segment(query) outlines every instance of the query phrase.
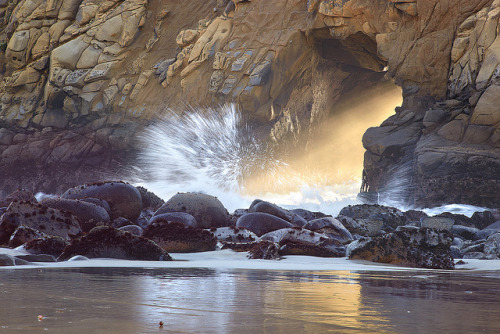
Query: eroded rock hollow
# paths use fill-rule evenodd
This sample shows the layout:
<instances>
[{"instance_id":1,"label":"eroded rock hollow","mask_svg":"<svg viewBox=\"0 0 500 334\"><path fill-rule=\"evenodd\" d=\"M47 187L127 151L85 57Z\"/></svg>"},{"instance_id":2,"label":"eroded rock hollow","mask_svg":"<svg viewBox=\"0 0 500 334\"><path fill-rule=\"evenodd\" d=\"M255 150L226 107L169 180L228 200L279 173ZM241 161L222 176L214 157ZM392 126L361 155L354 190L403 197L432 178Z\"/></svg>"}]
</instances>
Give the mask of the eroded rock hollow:
<instances>
[{"instance_id":1,"label":"eroded rock hollow","mask_svg":"<svg viewBox=\"0 0 500 334\"><path fill-rule=\"evenodd\" d=\"M484 0L457 1L445 0L279 0L273 1L209 0L178 1L164 0L12 0L0 2L1 83L0 88L0 191L6 194L19 187L58 192L85 181L94 181L113 174L134 159L138 144L134 139L143 128L168 107L215 106L229 102L236 102L261 139L273 142L285 151L305 146L304 135L311 134L328 116L335 115L337 102L355 89L377 85L383 80L392 80L403 90L403 104L379 127L368 129L363 139L365 153L362 192L385 193L395 186L395 175L407 201L423 206L457 202L497 207L500 199L500 112L497 108L500 90L497 82L500 54L498 33L500 1Z\"/></svg>"}]
</instances>

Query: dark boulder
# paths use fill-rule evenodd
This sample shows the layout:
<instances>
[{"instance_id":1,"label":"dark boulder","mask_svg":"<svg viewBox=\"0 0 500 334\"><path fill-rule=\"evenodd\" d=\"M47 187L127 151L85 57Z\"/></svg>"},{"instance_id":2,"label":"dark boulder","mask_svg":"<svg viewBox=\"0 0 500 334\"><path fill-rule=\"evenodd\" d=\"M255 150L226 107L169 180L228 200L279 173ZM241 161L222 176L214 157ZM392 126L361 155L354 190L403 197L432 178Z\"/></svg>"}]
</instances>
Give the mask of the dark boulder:
<instances>
[{"instance_id":1,"label":"dark boulder","mask_svg":"<svg viewBox=\"0 0 500 334\"><path fill-rule=\"evenodd\" d=\"M61 255L63 251L70 243L66 240L60 237L52 236L48 236L39 239L35 239L26 243L23 247L28 253L33 254L48 254L53 256L57 258Z\"/></svg>"},{"instance_id":2,"label":"dark boulder","mask_svg":"<svg viewBox=\"0 0 500 334\"><path fill-rule=\"evenodd\" d=\"M342 224L352 235L363 236L368 236L370 232L366 226L366 225L359 224L357 221L352 218L346 216L340 215L336 217Z\"/></svg>"},{"instance_id":3,"label":"dark boulder","mask_svg":"<svg viewBox=\"0 0 500 334\"><path fill-rule=\"evenodd\" d=\"M487 211L481 212L476 212L472 215L471 219L473 226L479 229L483 229L492 224L497 220L495 214L491 211L485 210Z\"/></svg>"},{"instance_id":4,"label":"dark boulder","mask_svg":"<svg viewBox=\"0 0 500 334\"><path fill-rule=\"evenodd\" d=\"M250 207L248 210L249 213L259 212L269 214L275 216L291 223L296 226L303 227L307 222L304 218L297 214L289 212L289 211L278 206L272 203L265 201L259 201Z\"/></svg>"},{"instance_id":5,"label":"dark boulder","mask_svg":"<svg viewBox=\"0 0 500 334\"><path fill-rule=\"evenodd\" d=\"M195 218L199 228L206 228L230 226L232 225L231 218L225 207L222 204L216 197L199 193L178 193L171 198L159 209L155 213L155 215L174 212L185 212L191 215Z\"/></svg>"},{"instance_id":6,"label":"dark boulder","mask_svg":"<svg viewBox=\"0 0 500 334\"><path fill-rule=\"evenodd\" d=\"M252 259L256 259L277 260L281 258L279 252L279 246L275 243L271 241L267 241L263 240L253 245L253 246L248 253L248 258Z\"/></svg>"},{"instance_id":7,"label":"dark boulder","mask_svg":"<svg viewBox=\"0 0 500 334\"><path fill-rule=\"evenodd\" d=\"M145 188L138 185L137 190L140 192L142 200L142 210L150 210L155 211L159 209L165 202L159 197L155 194L149 191Z\"/></svg>"},{"instance_id":8,"label":"dark boulder","mask_svg":"<svg viewBox=\"0 0 500 334\"><path fill-rule=\"evenodd\" d=\"M307 210L299 208L297 209L288 210L290 211L288 212L298 215L308 221L312 220L329 216L323 213L319 212L314 212Z\"/></svg>"},{"instance_id":9,"label":"dark boulder","mask_svg":"<svg viewBox=\"0 0 500 334\"><path fill-rule=\"evenodd\" d=\"M14 231L9 240L9 247L14 248L22 245L32 240L40 238L44 236L44 233L43 233L39 231L23 225L21 225Z\"/></svg>"},{"instance_id":10,"label":"dark boulder","mask_svg":"<svg viewBox=\"0 0 500 334\"><path fill-rule=\"evenodd\" d=\"M111 222L111 227L119 229L118 228L125 226L132 225L133 223L129 220L127 218L121 217L117 217L119 218L114 219L112 223Z\"/></svg>"},{"instance_id":11,"label":"dark boulder","mask_svg":"<svg viewBox=\"0 0 500 334\"><path fill-rule=\"evenodd\" d=\"M429 228L437 230L442 230L451 231L455 223L455 221L453 218L441 216L434 216L432 217L425 217L420 220L420 227L425 228Z\"/></svg>"},{"instance_id":12,"label":"dark boulder","mask_svg":"<svg viewBox=\"0 0 500 334\"><path fill-rule=\"evenodd\" d=\"M461 225L454 225L451 230L453 234L469 240L473 240L479 231L479 229L473 227L469 227Z\"/></svg>"},{"instance_id":13,"label":"dark boulder","mask_svg":"<svg viewBox=\"0 0 500 334\"><path fill-rule=\"evenodd\" d=\"M48 207L41 204L22 201L14 201L9 206L6 212L0 217L0 240L6 237L10 238L9 231L11 235L18 226L23 225L39 231L49 235L59 236L69 240L73 236L79 235L81 232L80 222L77 217L68 212Z\"/></svg>"},{"instance_id":14,"label":"dark boulder","mask_svg":"<svg viewBox=\"0 0 500 334\"><path fill-rule=\"evenodd\" d=\"M258 238L256 234L245 228L240 228L231 226L229 227L213 228L209 230L214 236L219 241L225 243L248 243L255 242Z\"/></svg>"},{"instance_id":15,"label":"dark boulder","mask_svg":"<svg viewBox=\"0 0 500 334\"><path fill-rule=\"evenodd\" d=\"M453 220L455 225L460 225L472 227L475 227L473 222L472 219L464 215L460 214L456 214L448 212L444 212L430 218L448 218L452 220Z\"/></svg>"},{"instance_id":16,"label":"dark boulder","mask_svg":"<svg viewBox=\"0 0 500 334\"><path fill-rule=\"evenodd\" d=\"M199 252L212 251L216 249L217 240L211 233L205 230L197 229L190 227L178 222L172 222L160 219L147 226L143 233L143 237L147 238L152 240L165 250L168 252L177 253Z\"/></svg>"},{"instance_id":17,"label":"dark boulder","mask_svg":"<svg viewBox=\"0 0 500 334\"><path fill-rule=\"evenodd\" d=\"M27 265L31 263L27 261L17 258L17 257L6 254L0 254L0 267L3 266L8 266Z\"/></svg>"},{"instance_id":18,"label":"dark boulder","mask_svg":"<svg viewBox=\"0 0 500 334\"><path fill-rule=\"evenodd\" d=\"M94 204L100 206L105 209L108 213L108 215L110 214L111 210L111 208L108 202L104 200L97 198L81 198L80 201Z\"/></svg>"},{"instance_id":19,"label":"dark boulder","mask_svg":"<svg viewBox=\"0 0 500 334\"><path fill-rule=\"evenodd\" d=\"M152 241L145 238L136 236L130 233L122 231L106 226L101 226L93 229L88 233L78 239L73 240L71 244L67 247L59 257L58 260L67 260L77 255L81 255L90 258L111 258L131 260L158 261L163 261L172 260L168 253Z\"/></svg>"},{"instance_id":20,"label":"dark boulder","mask_svg":"<svg viewBox=\"0 0 500 334\"><path fill-rule=\"evenodd\" d=\"M489 236L498 232L500 232L500 221L498 221L494 223L489 225L485 228L477 232L475 238L474 236L474 240L487 239Z\"/></svg>"},{"instance_id":21,"label":"dark boulder","mask_svg":"<svg viewBox=\"0 0 500 334\"><path fill-rule=\"evenodd\" d=\"M174 221L177 222L181 223L186 226L189 226L194 228L198 228L198 225L196 220L192 215L185 212L172 212L168 213L164 213L156 215L153 216L149 222L148 226L158 220Z\"/></svg>"},{"instance_id":22,"label":"dark boulder","mask_svg":"<svg viewBox=\"0 0 500 334\"><path fill-rule=\"evenodd\" d=\"M124 217L135 223L141 212L142 206L142 200L140 192L133 186L127 183L121 182L101 182L99 183L87 184L75 187L68 190L61 196L64 198L73 199L96 198L106 201L110 206L110 219L113 220L119 217Z\"/></svg>"},{"instance_id":23,"label":"dark boulder","mask_svg":"<svg viewBox=\"0 0 500 334\"><path fill-rule=\"evenodd\" d=\"M57 197L50 197L42 200L40 203L48 207L57 209L69 212L75 216L79 218L80 222L85 222L91 220L98 222L104 222L106 223L110 222L110 218L108 212L101 206L91 203L84 201L63 198Z\"/></svg>"},{"instance_id":24,"label":"dark boulder","mask_svg":"<svg viewBox=\"0 0 500 334\"><path fill-rule=\"evenodd\" d=\"M406 219L407 223L411 223L413 222L415 223L420 222L421 219L427 217L429 216L425 213L426 212L415 210L407 210L409 211L405 211L403 214Z\"/></svg>"},{"instance_id":25,"label":"dark boulder","mask_svg":"<svg viewBox=\"0 0 500 334\"><path fill-rule=\"evenodd\" d=\"M496 233L490 236L489 236L484 245L484 252L489 255L492 255L496 257L500 257L500 233Z\"/></svg>"},{"instance_id":26,"label":"dark boulder","mask_svg":"<svg viewBox=\"0 0 500 334\"><path fill-rule=\"evenodd\" d=\"M454 269L454 264L450 249L453 238L452 233L445 231L438 231L430 229L421 229L417 230L413 229L404 229L378 237L356 240L348 248L348 255L350 259L368 260L374 262L385 263L402 266L411 267L437 269Z\"/></svg>"},{"instance_id":27,"label":"dark boulder","mask_svg":"<svg viewBox=\"0 0 500 334\"><path fill-rule=\"evenodd\" d=\"M253 212L242 216L238 219L236 223L236 227L242 228L246 228L254 233L258 236L261 236L266 233L284 228L290 228L294 226L294 225L282 219L272 215L265 213L257 212Z\"/></svg>"},{"instance_id":28,"label":"dark boulder","mask_svg":"<svg viewBox=\"0 0 500 334\"><path fill-rule=\"evenodd\" d=\"M118 229L118 230L128 232L134 235L138 236L142 236L143 232L143 230L140 226L134 225L127 225L119 228Z\"/></svg>"},{"instance_id":29,"label":"dark boulder","mask_svg":"<svg viewBox=\"0 0 500 334\"><path fill-rule=\"evenodd\" d=\"M279 254L283 256L288 255L300 255L320 257L345 257L345 248L339 247L337 249L333 249L305 243L301 242L296 242L286 241L280 244Z\"/></svg>"},{"instance_id":30,"label":"dark boulder","mask_svg":"<svg viewBox=\"0 0 500 334\"><path fill-rule=\"evenodd\" d=\"M24 189L18 189L9 195L5 198L0 200L0 207L8 207L12 202L16 200L19 201L26 201L36 203L37 201L32 192L28 190Z\"/></svg>"},{"instance_id":31,"label":"dark boulder","mask_svg":"<svg viewBox=\"0 0 500 334\"><path fill-rule=\"evenodd\" d=\"M381 221L383 223L383 227L388 226L394 229L398 227L406 224L406 218L404 214L399 210L395 208L386 206L365 204L359 205L350 205L342 209L339 214L345 216L352 218L357 221L360 219Z\"/></svg>"},{"instance_id":32,"label":"dark boulder","mask_svg":"<svg viewBox=\"0 0 500 334\"><path fill-rule=\"evenodd\" d=\"M17 255L16 258L26 261L31 262L56 262L57 260L55 256L47 254L28 254L26 255Z\"/></svg>"},{"instance_id":33,"label":"dark boulder","mask_svg":"<svg viewBox=\"0 0 500 334\"><path fill-rule=\"evenodd\" d=\"M136 222L136 224L144 229L145 228L149 225L150 219L154 216L154 212L146 209L147 210L142 210L140 215Z\"/></svg>"},{"instance_id":34,"label":"dark boulder","mask_svg":"<svg viewBox=\"0 0 500 334\"><path fill-rule=\"evenodd\" d=\"M291 228L285 228L267 233L260 238L260 240L267 241L271 241L277 244L285 250L282 252L280 247L280 255L311 255L315 252L316 256L341 257L345 256L345 247L338 240L331 238L326 234L318 233L298 227ZM300 252L302 248L304 252ZM290 245L287 247L283 246Z\"/></svg>"},{"instance_id":35,"label":"dark boulder","mask_svg":"<svg viewBox=\"0 0 500 334\"><path fill-rule=\"evenodd\" d=\"M306 229L317 232L326 234L326 235L343 243L353 240L353 236L344 226L340 221L332 217L324 217L309 221L304 227Z\"/></svg>"}]
</instances>

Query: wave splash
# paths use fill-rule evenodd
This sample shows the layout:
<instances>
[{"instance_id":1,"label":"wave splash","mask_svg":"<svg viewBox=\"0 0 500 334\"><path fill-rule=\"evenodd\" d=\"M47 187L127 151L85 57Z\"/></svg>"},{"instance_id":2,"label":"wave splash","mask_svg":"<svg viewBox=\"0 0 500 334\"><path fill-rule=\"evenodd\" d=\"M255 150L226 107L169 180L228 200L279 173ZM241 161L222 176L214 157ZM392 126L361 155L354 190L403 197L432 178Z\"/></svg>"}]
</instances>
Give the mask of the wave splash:
<instances>
[{"instance_id":1,"label":"wave splash","mask_svg":"<svg viewBox=\"0 0 500 334\"><path fill-rule=\"evenodd\" d=\"M147 128L139 139L142 147L134 173L142 184L146 184L148 188L162 195L170 195L180 191L188 191L203 192L217 196L224 202L230 203L247 205L248 200L241 196L245 191L245 184L247 179L264 174L279 174L280 169L286 168L286 164L272 157L273 153L269 146L257 140L252 134L252 129L242 120L239 112L235 105L225 105L219 108L192 108L181 114L171 110L167 116Z\"/></svg>"}]
</instances>

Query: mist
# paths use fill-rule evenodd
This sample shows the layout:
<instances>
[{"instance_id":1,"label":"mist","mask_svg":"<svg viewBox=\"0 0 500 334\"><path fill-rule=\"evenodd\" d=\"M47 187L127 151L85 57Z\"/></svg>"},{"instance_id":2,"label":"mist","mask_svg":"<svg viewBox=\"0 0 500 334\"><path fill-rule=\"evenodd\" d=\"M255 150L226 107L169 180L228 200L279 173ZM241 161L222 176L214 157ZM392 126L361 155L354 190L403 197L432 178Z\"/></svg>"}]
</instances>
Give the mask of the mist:
<instances>
[{"instance_id":1,"label":"mist","mask_svg":"<svg viewBox=\"0 0 500 334\"><path fill-rule=\"evenodd\" d=\"M384 81L375 86L352 92L348 95L343 97L336 105L332 106L330 114L308 137L298 139L307 141L306 149L295 153L282 161L288 166L279 170L279 175L272 175L246 180L245 187L247 192L257 194L267 190L276 193L286 193L292 191L297 191L305 187L335 187L336 191L353 192L358 193L360 185L363 167L363 158L365 150L362 144L362 136L369 127L379 126L386 119L395 113L395 108L402 104L402 90L389 81Z\"/></svg>"}]
</instances>

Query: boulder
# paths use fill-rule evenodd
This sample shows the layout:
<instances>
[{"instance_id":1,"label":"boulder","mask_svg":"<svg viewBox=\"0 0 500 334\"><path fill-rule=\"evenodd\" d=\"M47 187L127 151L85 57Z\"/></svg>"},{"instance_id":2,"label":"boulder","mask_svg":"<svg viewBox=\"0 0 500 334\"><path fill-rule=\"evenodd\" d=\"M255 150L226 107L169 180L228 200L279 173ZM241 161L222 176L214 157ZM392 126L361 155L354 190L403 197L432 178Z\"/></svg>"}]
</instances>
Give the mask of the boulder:
<instances>
[{"instance_id":1,"label":"boulder","mask_svg":"<svg viewBox=\"0 0 500 334\"><path fill-rule=\"evenodd\" d=\"M55 256L47 254L28 254L26 255L17 255L16 258L26 261L31 262L56 262L57 260Z\"/></svg>"},{"instance_id":2,"label":"boulder","mask_svg":"<svg viewBox=\"0 0 500 334\"><path fill-rule=\"evenodd\" d=\"M454 220L450 218L434 216L435 217L426 217L421 219L420 223L420 227L425 228L429 228L437 230L442 230L451 231L453 226L456 222Z\"/></svg>"},{"instance_id":3,"label":"boulder","mask_svg":"<svg viewBox=\"0 0 500 334\"><path fill-rule=\"evenodd\" d=\"M7 254L0 254L0 267L3 266L8 266L27 265L31 263L29 262Z\"/></svg>"},{"instance_id":4,"label":"boulder","mask_svg":"<svg viewBox=\"0 0 500 334\"><path fill-rule=\"evenodd\" d=\"M500 257L500 233L496 233L489 236L484 245L484 253L496 256L496 257Z\"/></svg>"},{"instance_id":5,"label":"boulder","mask_svg":"<svg viewBox=\"0 0 500 334\"><path fill-rule=\"evenodd\" d=\"M156 261L163 261L172 260L168 253L152 241L129 233L105 226L101 226L93 229L85 235L73 241L63 252L57 260L67 260L77 255L81 255L90 258L111 258L131 260Z\"/></svg>"},{"instance_id":6,"label":"boulder","mask_svg":"<svg viewBox=\"0 0 500 334\"><path fill-rule=\"evenodd\" d=\"M10 237L9 230L11 235L18 226L23 225L39 231L49 235L59 236L69 240L70 237L78 235L82 232L78 218L67 212L45 206L45 205L22 201L14 201L9 206L6 212L0 218L0 234L4 235L0 238Z\"/></svg>"},{"instance_id":7,"label":"boulder","mask_svg":"<svg viewBox=\"0 0 500 334\"><path fill-rule=\"evenodd\" d=\"M24 189L18 189L0 201L0 207L7 207L15 200L22 201L26 201L36 203L37 201L32 192L28 190Z\"/></svg>"},{"instance_id":8,"label":"boulder","mask_svg":"<svg viewBox=\"0 0 500 334\"><path fill-rule=\"evenodd\" d=\"M496 222L497 220L494 213L491 211L485 210L487 211L481 212L475 212L471 217L472 222L474 227L478 228L479 229L483 229L492 224Z\"/></svg>"},{"instance_id":9,"label":"boulder","mask_svg":"<svg viewBox=\"0 0 500 334\"><path fill-rule=\"evenodd\" d=\"M345 248L338 240L331 238L326 234L318 233L298 227L286 228L267 233L260 238L260 240L269 241L276 243L282 247L289 244L288 250L282 252L280 247L280 254L285 255L310 255L326 257L341 257L345 256ZM305 252L301 253L300 248Z\"/></svg>"},{"instance_id":10,"label":"boulder","mask_svg":"<svg viewBox=\"0 0 500 334\"><path fill-rule=\"evenodd\" d=\"M294 225L282 219L272 215L265 213L257 212L253 212L242 216L238 219L236 223L236 227L242 228L246 228L254 233L258 236L261 236L269 232L277 230L284 228L290 228L294 226Z\"/></svg>"},{"instance_id":11,"label":"boulder","mask_svg":"<svg viewBox=\"0 0 500 334\"><path fill-rule=\"evenodd\" d=\"M349 217L370 229L370 226L366 226L367 223L374 222L380 222L383 224L379 227L384 229L388 227L396 229L395 228L406 224L406 219L403 213L399 210L395 208L372 204L363 204L359 205L350 205L342 209L339 213L339 215ZM374 234L372 230L370 234Z\"/></svg>"},{"instance_id":12,"label":"boulder","mask_svg":"<svg viewBox=\"0 0 500 334\"><path fill-rule=\"evenodd\" d=\"M252 248L248 253L248 257L251 259L260 259L273 260L277 260L281 258L279 252L279 246L275 243L271 241L267 241L263 240L255 244Z\"/></svg>"},{"instance_id":13,"label":"boulder","mask_svg":"<svg viewBox=\"0 0 500 334\"><path fill-rule=\"evenodd\" d=\"M101 206L85 201L77 200L55 197L49 198L44 198L40 203L49 207L69 212L80 219L81 222L85 222L91 220L98 222L110 223L110 218L108 212Z\"/></svg>"},{"instance_id":14,"label":"boulder","mask_svg":"<svg viewBox=\"0 0 500 334\"><path fill-rule=\"evenodd\" d=\"M102 207L108 212L108 216L111 211L111 209L109 204L107 201L97 198L85 198L81 199L82 202L86 202L91 203Z\"/></svg>"},{"instance_id":15,"label":"boulder","mask_svg":"<svg viewBox=\"0 0 500 334\"><path fill-rule=\"evenodd\" d=\"M134 235L138 236L142 236L143 232L143 230L140 226L134 225L127 225L119 228L118 229L118 230L128 232Z\"/></svg>"},{"instance_id":16,"label":"boulder","mask_svg":"<svg viewBox=\"0 0 500 334\"><path fill-rule=\"evenodd\" d=\"M143 236L144 237L152 240L165 250L168 252L178 253L197 252L212 251L216 249L217 240L210 232L190 227L178 222L172 222L159 219L144 229Z\"/></svg>"},{"instance_id":17,"label":"boulder","mask_svg":"<svg viewBox=\"0 0 500 334\"><path fill-rule=\"evenodd\" d=\"M304 226L307 222L304 218L297 214L292 213L287 210L280 207L272 203L265 201L260 201L256 203L253 203L248 210L249 213L255 212L259 212L269 214L275 216L291 223L296 226L300 226L300 227Z\"/></svg>"},{"instance_id":18,"label":"boulder","mask_svg":"<svg viewBox=\"0 0 500 334\"><path fill-rule=\"evenodd\" d=\"M165 202L159 197L155 194L149 191L146 188L139 186L135 188L139 191L140 195L141 193L142 203L142 209L144 210L146 209L154 211L158 210Z\"/></svg>"},{"instance_id":19,"label":"boulder","mask_svg":"<svg viewBox=\"0 0 500 334\"><path fill-rule=\"evenodd\" d=\"M336 251L328 248L310 244L302 242L295 242L287 241L282 244L279 250L279 254L283 256L288 255L300 255L320 257L345 257L345 249L339 247Z\"/></svg>"},{"instance_id":20,"label":"boulder","mask_svg":"<svg viewBox=\"0 0 500 334\"><path fill-rule=\"evenodd\" d=\"M155 221L162 220L170 221L175 222L179 222L186 226L192 227L194 228L198 228L198 225L196 219L191 215L185 212L170 212L168 213L164 213L156 215L153 216L150 220L148 224L148 225L154 223Z\"/></svg>"},{"instance_id":21,"label":"boulder","mask_svg":"<svg viewBox=\"0 0 500 334\"><path fill-rule=\"evenodd\" d=\"M326 234L330 237L339 241L342 243L348 242L354 240L351 234L344 226L340 221L332 217L324 217L309 221L304 227L306 229L317 232Z\"/></svg>"},{"instance_id":22,"label":"boulder","mask_svg":"<svg viewBox=\"0 0 500 334\"><path fill-rule=\"evenodd\" d=\"M474 239L477 234L480 230L476 228L464 226L462 225L454 225L451 230L451 232L455 235L457 235L465 239L472 240Z\"/></svg>"},{"instance_id":23,"label":"boulder","mask_svg":"<svg viewBox=\"0 0 500 334\"><path fill-rule=\"evenodd\" d=\"M117 182L103 182L81 185L67 190L62 196L62 198L74 199L97 198L106 201L110 206L110 219L113 220L119 217L124 217L135 223L141 212L142 206L142 199L139 191L133 186L127 183L121 182Z\"/></svg>"},{"instance_id":24,"label":"boulder","mask_svg":"<svg viewBox=\"0 0 500 334\"><path fill-rule=\"evenodd\" d=\"M298 209L293 209L288 211L291 213L296 214L300 216L306 220L307 221L308 221L324 217L329 216L325 214L320 212L314 212L307 210L299 208Z\"/></svg>"},{"instance_id":25,"label":"boulder","mask_svg":"<svg viewBox=\"0 0 500 334\"><path fill-rule=\"evenodd\" d=\"M147 210L142 210L140 215L136 222L137 225L143 228L143 229L149 225L149 221L150 221L154 214L154 212L146 209Z\"/></svg>"},{"instance_id":26,"label":"boulder","mask_svg":"<svg viewBox=\"0 0 500 334\"><path fill-rule=\"evenodd\" d=\"M348 247L349 259L369 260L368 261L392 264L401 266L422 268L439 269L454 269L454 263L450 252L450 248L453 238L452 233L445 231L438 231L431 229L423 228L418 230L412 229L398 231L378 237L358 240Z\"/></svg>"},{"instance_id":27,"label":"boulder","mask_svg":"<svg viewBox=\"0 0 500 334\"><path fill-rule=\"evenodd\" d=\"M64 250L70 243L66 240L60 237L52 236L46 236L46 237L35 239L26 243L23 247L28 253L33 254L46 254L51 255L57 258L61 255Z\"/></svg>"},{"instance_id":28,"label":"boulder","mask_svg":"<svg viewBox=\"0 0 500 334\"><path fill-rule=\"evenodd\" d=\"M368 236L370 233L369 229L363 224L358 223L357 221L350 217L340 215L336 217L348 231L353 235L364 236Z\"/></svg>"},{"instance_id":29,"label":"boulder","mask_svg":"<svg viewBox=\"0 0 500 334\"><path fill-rule=\"evenodd\" d=\"M114 219L112 223L111 222L111 227L116 228L120 228L124 226L132 225L133 223L129 220L123 217L119 217L115 219Z\"/></svg>"},{"instance_id":30,"label":"boulder","mask_svg":"<svg viewBox=\"0 0 500 334\"><path fill-rule=\"evenodd\" d=\"M233 227L211 228L210 231L218 241L225 243L248 243L255 242L258 238L256 234L244 228Z\"/></svg>"},{"instance_id":31,"label":"boulder","mask_svg":"<svg viewBox=\"0 0 500 334\"><path fill-rule=\"evenodd\" d=\"M17 228L11 236L9 240L9 247L14 248L24 244L32 240L40 238L44 236L44 233L26 226L20 225L22 226L17 227Z\"/></svg>"},{"instance_id":32,"label":"boulder","mask_svg":"<svg viewBox=\"0 0 500 334\"><path fill-rule=\"evenodd\" d=\"M231 219L229 214L223 205L216 197L199 193L178 193L171 198L154 213L156 215L173 212L185 212L191 215L195 218L199 228L225 227L231 225Z\"/></svg>"}]
</instances>

